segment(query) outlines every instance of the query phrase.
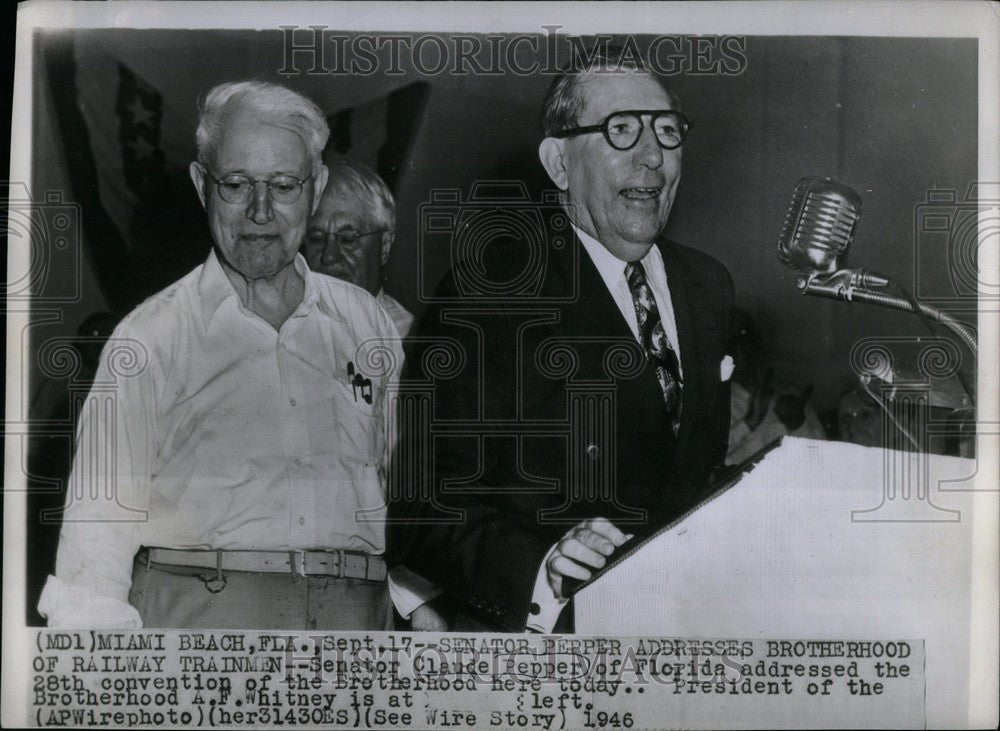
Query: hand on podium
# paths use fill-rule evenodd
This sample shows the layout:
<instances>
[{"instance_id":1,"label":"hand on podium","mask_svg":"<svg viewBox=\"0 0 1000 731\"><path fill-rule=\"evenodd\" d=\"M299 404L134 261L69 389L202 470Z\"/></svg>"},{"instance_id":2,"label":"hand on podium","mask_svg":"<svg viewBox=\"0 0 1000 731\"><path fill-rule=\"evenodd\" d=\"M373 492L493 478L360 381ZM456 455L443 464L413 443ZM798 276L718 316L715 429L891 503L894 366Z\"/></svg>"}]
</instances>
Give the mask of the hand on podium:
<instances>
[{"instance_id":1,"label":"hand on podium","mask_svg":"<svg viewBox=\"0 0 1000 731\"><path fill-rule=\"evenodd\" d=\"M591 569L600 569L605 565L607 558L620 546L632 537L624 534L607 519L602 517L581 522L574 527L555 545L546 562L547 581L557 599L565 598L562 590L563 578L568 577L582 581L588 580L592 574Z\"/></svg>"}]
</instances>

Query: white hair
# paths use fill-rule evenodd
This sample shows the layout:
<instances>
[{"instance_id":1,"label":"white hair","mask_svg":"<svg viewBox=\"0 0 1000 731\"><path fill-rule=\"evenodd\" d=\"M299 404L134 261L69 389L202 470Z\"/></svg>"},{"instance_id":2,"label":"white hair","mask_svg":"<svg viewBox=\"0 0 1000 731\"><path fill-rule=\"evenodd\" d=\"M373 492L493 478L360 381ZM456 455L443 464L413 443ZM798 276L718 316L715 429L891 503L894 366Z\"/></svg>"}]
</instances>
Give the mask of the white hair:
<instances>
[{"instance_id":1,"label":"white hair","mask_svg":"<svg viewBox=\"0 0 1000 731\"><path fill-rule=\"evenodd\" d=\"M322 164L322 153L329 137L329 128L324 115L317 105L301 94L281 85L263 81L253 80L238 82L226 82L215 87L209 91L200 107L199 122L196 133L198 161L207 167L223 137L226 118L238 109L253 112L258 120L291 127L305 144L312 164L313 174L317 174Z\"/></svg>"},{"instance_id":2,"label":"white hair","mask_svg":"<svg viewBox=\"0 0 1000 731\"><path fill-rule=\"evenodd\" d=\"M368 166L357 162L345 159L338 159L330 163L329 167L330 173L328 185L328 190L339 188L352 189L362 194L381 208L380 222L391 230L395 230L395 203L393 195L384 181L375 171Z\"/></svg>"}]
</instances>

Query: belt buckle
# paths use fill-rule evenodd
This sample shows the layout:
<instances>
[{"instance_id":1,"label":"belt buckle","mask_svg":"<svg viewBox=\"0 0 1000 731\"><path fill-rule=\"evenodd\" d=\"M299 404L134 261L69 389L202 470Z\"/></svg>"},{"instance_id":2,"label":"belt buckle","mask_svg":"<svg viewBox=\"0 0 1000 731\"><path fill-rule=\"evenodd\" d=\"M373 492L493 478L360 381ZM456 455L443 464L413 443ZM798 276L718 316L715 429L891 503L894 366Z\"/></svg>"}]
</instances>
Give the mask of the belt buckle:
<instances>
[{"instance_id":1,"label":"belt buckle","mask_svg":"<svg viewBox=\"0 0 1000 731\"><path fill-rule=\"evenodd\" d=\"M305 550L293 550L289 552L289 559L292 576L297 575L303 578L306 578L305 569Z\"/></svg>"}]
</instances>

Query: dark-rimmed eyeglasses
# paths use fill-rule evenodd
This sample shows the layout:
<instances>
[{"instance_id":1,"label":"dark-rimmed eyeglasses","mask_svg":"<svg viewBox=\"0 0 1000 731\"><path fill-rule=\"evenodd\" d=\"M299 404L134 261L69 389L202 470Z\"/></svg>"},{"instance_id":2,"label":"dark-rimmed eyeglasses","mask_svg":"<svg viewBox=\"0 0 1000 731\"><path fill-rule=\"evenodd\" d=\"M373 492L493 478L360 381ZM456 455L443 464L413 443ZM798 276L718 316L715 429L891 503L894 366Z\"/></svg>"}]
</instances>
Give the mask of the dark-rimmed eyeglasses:
<instances>
[{"instance_id":1,"label":"dark-rimmed eyeglasses","mask_svg":"<svg viewBox=\"0 0 1000 731\"><path fill-rule=\"evenodd\" d=\"M266 184L269 195L272 201L282 204L290 204L298 201L305 183L312 177L312 173L304 179L285 174L276 175L268 179L254 179L247 175L239 173L230 173L218 178L206 171L206 175L216 184L220 197L228 203L239 204L248 202L259 183Z\"/></svg>"},{"instance_id":2,"label":"dark-rimmed eyeglasses","mask_svg":"<svg viewBox=\"0 0 1000 731\"><path fill-rule=\"evenodd\" d=\"M585 134L601 132L610 146L618 150L628 150L634 147L640 138L645 127L642 117L648 116L657 142L661 148L671 150L680 147L693 124L681 112L669 110L625 110L615 112L607 116L601 124L571 128L554 133L552 137L563 138Z\"/></svg>"}]
</instances>

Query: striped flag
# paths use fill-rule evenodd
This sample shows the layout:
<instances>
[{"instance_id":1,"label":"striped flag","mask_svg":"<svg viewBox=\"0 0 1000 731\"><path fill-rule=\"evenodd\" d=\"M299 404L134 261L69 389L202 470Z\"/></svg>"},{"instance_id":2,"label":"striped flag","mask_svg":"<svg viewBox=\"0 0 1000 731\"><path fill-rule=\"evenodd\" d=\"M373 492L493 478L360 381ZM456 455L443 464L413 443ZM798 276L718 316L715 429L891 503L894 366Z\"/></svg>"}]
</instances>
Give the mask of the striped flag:
<instances>
[{"instance_id":1,"label":"striped flag","mask_svg":"<svg viewBox=\"0 0 1000 731\"><path fill-rule=\"evenodd\" d=\"M212 244L206 218L187 171L196 156L194 133L197 122L197 101L214 82L190 78L190 69L169 70L151 63L142 72L117 57L114 49L96 39L77 37L75 42L54 38L48 51L48 83L56 102L57 120L67 154L67 168L75 199L81 204L85 248L109 306L122 315L138 303L181 277L204 260ZM332 133L324 158L346 157L372 165L395 193L408 166L411 147L429 91L429 84L417 82L365 103L327 112ZM319 107L341 96L330 90L328 99L312 94Z\"/></svg>"},{"instance_id":2,"label":"striped flag","mask_svg":"<svg viewBox=\"0 0 1000 731\"><path fill-rule=\"evenodd\" d=\"M402 176L410 165L410 153L416 130L419 125L429 93L430 86L424 82L416 82L372 101L340 110L328 116L331 135L324 156L326 163L342 158L367 165L376 171L394 193L398 193Z\"/></svg>"}]
</instances>

